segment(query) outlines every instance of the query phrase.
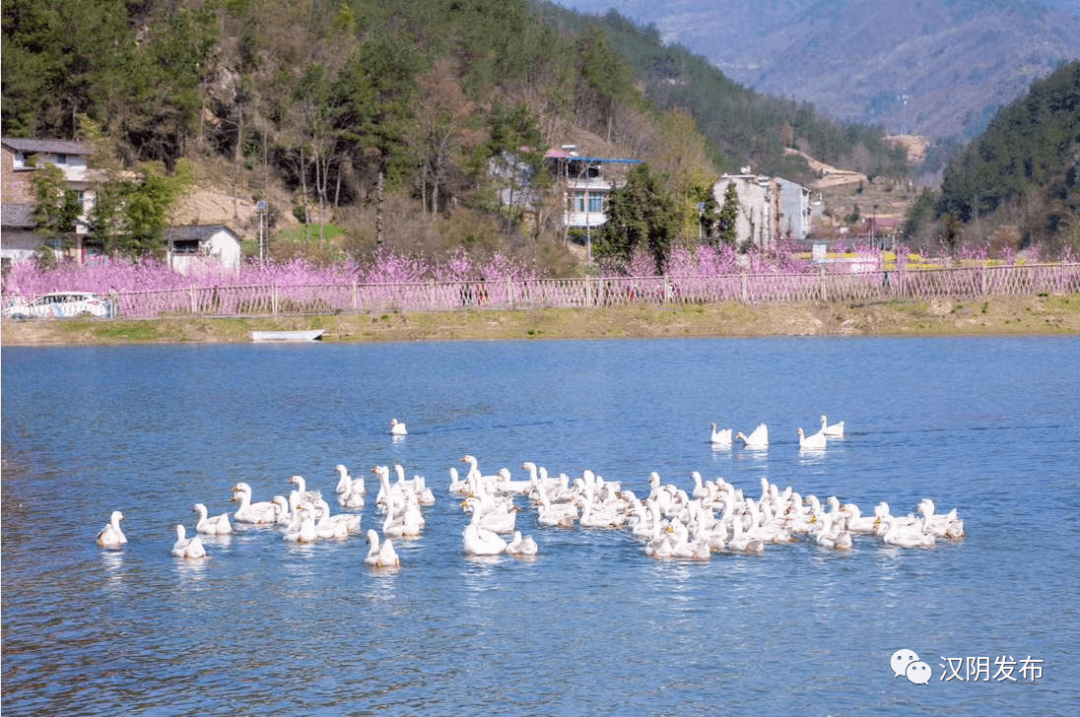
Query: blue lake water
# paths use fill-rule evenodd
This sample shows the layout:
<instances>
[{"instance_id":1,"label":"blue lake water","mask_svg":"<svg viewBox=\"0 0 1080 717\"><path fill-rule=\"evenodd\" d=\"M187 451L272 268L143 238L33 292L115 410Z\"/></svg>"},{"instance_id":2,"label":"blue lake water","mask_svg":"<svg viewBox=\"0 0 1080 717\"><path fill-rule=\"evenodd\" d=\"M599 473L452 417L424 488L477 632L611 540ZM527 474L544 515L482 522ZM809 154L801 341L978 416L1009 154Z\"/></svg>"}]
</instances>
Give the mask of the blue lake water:
<instances>
[{"instance_id":1,"label":"blue lake water","mask_svg":"<svg viewBox=\"0 0 1080 717\"><path fill-rule=\"evenodd\" d=\"M1075 714L1080 700L1080 338L851 339L765 339L20 348L2 350L2 704L5 715L228 714L652 715ZM506 466L520 479L526 459L576 478L587 468L644 496L650 471L689 491L694 469L758 495L760 480L858 504L865 515L882 499L902 515L927 496L964 518L968 538L929 550L904 550L861 536L846 555L805 542L768 546L761 556L716 554L707 562L655 561L628 531L542 528L525 502L517 525L540 544L535 560L464 557L461 533L469 518L449 491L449 471L466 452L477 456L484 474ZM210 559L190 565L170 556L176 522L194 530L193 503L204 502L214 514L232 509L229 486L246 480L259 501L289 492L294 473L333 501L338 462L375 485L370 467L397 463L426 478L436 495L422 539L395 541L403 564L395 572L369 569L364 538L302 546L285 543L278 528L249 528L206 542ZM1015 660L1014 680L943 678L948 658ZM709 423L747 432L764 420L773 440L768 451L711 448ZM796 428L815 430L822 412L847 423L848 435L815 456L799 451ZM893 676L889 657L901 647L914 650L934 671L928 685ZM123 510L129 544L121 551L102 551L93 540L113 509ZM406 421L411 434L395 442L388 433L391 416ZM364 527L378 524L369 494Z\"/></svg>"}]
</instances>

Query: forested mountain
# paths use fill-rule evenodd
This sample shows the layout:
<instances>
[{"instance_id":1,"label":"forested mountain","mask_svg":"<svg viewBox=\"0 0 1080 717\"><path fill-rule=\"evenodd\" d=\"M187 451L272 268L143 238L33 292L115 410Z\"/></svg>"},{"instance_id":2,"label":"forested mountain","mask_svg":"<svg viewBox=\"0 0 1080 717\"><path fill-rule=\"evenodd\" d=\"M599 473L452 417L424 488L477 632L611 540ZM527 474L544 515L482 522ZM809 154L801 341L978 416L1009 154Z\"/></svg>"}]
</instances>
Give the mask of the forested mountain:
<instances>
[{"instance_id":1,"label":"forested mountain","mask_svg":"<svg viewBox=\"0 0 1080 717\"><path fill-rule=\"evenodd\" d=\"M612 9L635 22L655 27L664 43L677 43L703 56L733 80L762 93L813 104L821 112L847 122L881 125L890 133L911 132L934 138L971 138L981 133L996 110L1023 95L1033 80L1048 75L1063 62L1080 58L1080 4L1073 0L913 0L769 0L558 0L563 6L600 16Z\"/></svg>"},{"instance_id":2,"label":"forested mountain","mask_svg":"<svg viewBox=\"0 0 1080 717\"><path fill-rule=\"evenodd\" d=\"M338 224L355 250L383 244L431 252L454 247L527 249L535 258L539 246L556 236L554 201L510 210L498 203L496 193L515 173L492 176L489 167L512 158L519 170L536 171L546 148L574 142L587 151L644 159L677 202L686 236L695 236L696 204L719 175L750 162L756 171L806 180L809 172L784 154L785 145L872 172L903 172L905 167L872 130L844 126L792 101L768 99L729 81L702 58L661 44L657 35L619 17L587 18L551 4L514 0L314 0L298 4L277 0L7 0L3 7L3 134L12 136L94 140L99 166L133 167L150 160L170 174L187 162L217 162L238 198L269 201L271 223L292 217ZM385 207L394 202L407 209L399 216L425 216L427 228L387 220Z\"/></svg>"},{"instance_id":3,"label":"forested mountain","mask_svg":"<svg viewBox=\"0 0 1080 717\"><path fill-rule=\"evenodd\" d=\"M935 213L944 223L944 236L953 245L966 238L971 245L988 241L998 249L1016 249L1037 245L1056 256L1067 250L1075 257L1080 256L1080 61L1067 64L1048 77L1033 84L1027 94L995 114L985 133L966 147L962 154L947 166Z\"/></svg>"}]
</instances>

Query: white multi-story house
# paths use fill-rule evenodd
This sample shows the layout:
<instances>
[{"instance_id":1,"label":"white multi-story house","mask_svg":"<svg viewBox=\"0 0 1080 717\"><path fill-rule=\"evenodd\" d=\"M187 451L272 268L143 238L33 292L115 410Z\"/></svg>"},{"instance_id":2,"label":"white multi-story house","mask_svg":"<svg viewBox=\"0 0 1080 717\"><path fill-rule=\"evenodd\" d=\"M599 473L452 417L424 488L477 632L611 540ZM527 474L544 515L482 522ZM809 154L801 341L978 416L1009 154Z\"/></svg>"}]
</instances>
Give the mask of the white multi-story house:
<instances>
[{"instance_id":1,"label":"white multi-story house","mask_svg":"<svg viewBox=\"0 0 1080 717\"><path fill-rule=\"evenodd\" d=\"M546 164L559 183L563 197L563 227L566 232L575 231L583 235L587 244L591 244L591 233L607 222L607 201L611 191L625 183L625 178L604 170L617 166L639 164L641 160L633 159L586 157L578 155L576 146L566 144L558 150L549 150L545 156Z\"/></svg>"},{"instance_id":2,"label":"white multi-story house","mask_svg":"<svg viewBox=\"0 0 1080 717\"><path fill-rule=\"evenodd\" d=\"M742 244L748 240L761 249L774 250L786 241L804 241L809 234L811 213L810 189L789 180L752 174L747 167L741 173L733 175L723 175L712 189L718 210L723 207L728 186L734 183L739 202L739 209L736 225L737 244Z\"/></svg>"},{"instance_id":3,"label":"white multi-story house","mask_svg":"<svg viewBox=\"0 0 1080 717\"><path fill-rule=\"evenodd\" d=\"M2 160L0 171L2 178L2 226L0 230L0 256L5 262L30 258L43 243L42 238L34 233L34 221L33 216L35 201L30 180L33 172L51 163L62 171L69 189L77 193L84 210L76 224L74 253L82 261L84 249L82 239L87 232L86 218L93 205L92 177L88 164L90 150L87 144L71 141L4 138L0 141ZM60 256L61 246L52 246L53 250Z\"/></svg>"}]
</instances>

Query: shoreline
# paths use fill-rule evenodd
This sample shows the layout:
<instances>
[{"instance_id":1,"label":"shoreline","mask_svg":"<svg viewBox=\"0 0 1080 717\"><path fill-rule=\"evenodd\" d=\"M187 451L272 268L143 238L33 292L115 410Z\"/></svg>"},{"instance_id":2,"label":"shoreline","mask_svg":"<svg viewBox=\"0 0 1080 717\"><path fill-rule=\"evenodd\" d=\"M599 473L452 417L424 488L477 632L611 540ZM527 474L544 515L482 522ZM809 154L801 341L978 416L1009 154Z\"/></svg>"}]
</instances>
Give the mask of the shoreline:
<instances>
[{"instance_id":1,"label":"shoreline","mask_svg":"<svg viewBox=\"0 0 1080 717\"><path fill-rule=\"evenodd\" d=\"M346 343L448 340L483 340L809 336L921 336L1080 335L1080 294L1059 295L978 297L967 299L905 300L778 305L726 303L698 305L650 305L565 309L502 310L494 309L407 313L400 312L270 317L165 317L153 319L83 319L16 321L0 320L0 346L61 346L163 343L248 343L251 331L290 331L323 329L325 342Z\"/></svg>"}]
</instances>

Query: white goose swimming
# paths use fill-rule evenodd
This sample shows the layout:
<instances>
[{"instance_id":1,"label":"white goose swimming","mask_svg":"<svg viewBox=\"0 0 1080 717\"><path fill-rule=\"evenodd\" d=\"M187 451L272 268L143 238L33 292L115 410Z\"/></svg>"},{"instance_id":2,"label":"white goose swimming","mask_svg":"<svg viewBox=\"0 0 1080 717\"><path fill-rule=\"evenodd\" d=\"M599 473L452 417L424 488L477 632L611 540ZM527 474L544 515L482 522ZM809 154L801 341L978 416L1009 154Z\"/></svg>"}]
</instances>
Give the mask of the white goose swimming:
<instances>
[{"instance_id":1,"label":"white goose swimming","mask_svg":"<svg viewBox=\"0 0 1080 717\"><path fill-rule=\"evenodd\" d=\"M410 493L404 496L400 505L396 504L397 497L392 493L388 493L387 511L382 526L383 536L396 538L421 536L425 522L415 495Z\"/></svg>"},{"instance_id":2,"label":"white goose swimming","mask_svg":"<svg viewBox=\"0 0 1080 717\"><path fill-rule=\"evenodd\" d=\"M377 533L374 529L369 529L366 534L368 542L370 546L369 551L365 559L365 564L374 567L384 568L389 567L396 567L400 566L400 559L393 546L391 541L388 537L380 544L379 538Z\"/></svg>"},{"instance_id":3,"label":"white goose swimming","mask_svg":"<svg viewBox=\"0 0 1080 717\"><path fill-rule=\"evenodd\" d=\"M207 507L202 503L198 503L193 506L193 512L197 513L199 517L196 526L196 532L201 534L212 535L227 535L233 532L228 513L221 514L213 517L208 517Z\"/></svg>"},{"instance_id":4,"label":"white goose swimming","mask_svg":"<svg viewBox=\"0 0 1080 717\"><path fill-rule=\"evenodd\" d=\"M800 449L807 450L818 450L825 449L827 445L827 439L825 434L821 430L808 436L804 432L801 426L797 430L799 441Z\"/></svg>"},{"instance_id":5,"label":"white goose swimming","mask_svg":"<svg viewBox=\"0 0 1080 717\"><path fill-rule=\"evenodd\" d=\"M313 505L314 513L317 517L316 528L320 533L324 531L328 532L333 531L334 537L339 538L343 530L345 536L354 533L359 533L361 529L362 515L350 513L330 514L330 508L325 499L320 497Z\"/></svg>"},{"instance_id":6,"label":"white goose swimming","mask_svg":"<svg viewBox=\"0 0 1080 717\"><path fill-rule=\"evenodd\" d=\"M283 535L283 540L294 543L309 544L317 542L319 537L316 527L313 508L310 503L304 503L296 507L294 514L294 519Z\"/></svg>"},{"instance_id":7,"label":"white goose swimming","mask_svg":"<svg viewBox=\"0 0 1080 717\"><path fill-rule=\"evenodd\" d=\"M931 532L937 537L942 537L955 540L965 537L963 520L958 517L956 509L951 510L948 514L935 514L935 504L930 498L923 498L918 505L918 512L923 516L924 532Z\"/></svg>"},{"instance_id":8,"label":"white goose swimming","mask_svg":"<svg viewBox=\"0 0 1080 717\"><path fill-rule=\"evenodd\" d=\"M714 421L711 425L711 444L715 446L731 446L733 443L732 429L729 428L718 430L717 425Z\"/></svg>"},{"instance_id":9,"label":"white goose swimming","mask_svg":"<svg viewBox=\"0 0 1080 717\"><path fill-rule=\"evenodd\" d=\"M845 422L841 421L834 424L829 425L827 417L824 413L821 417L821 432L828 437L844 437L845 429Z\"/></svg>"},{"instance_id":10,"label":"white goose swimming","mask_svg":"<svg viewBox=\"0 0 1080 717\"><path fill-rule=\"evenodd\" d=\"M569 501L551 502L546 490L539 491L540 504L538 508L538 524L553 527L572 528L578 517L578 508L574 503Z\"/></svg>"},{"instance_id":11,"label":"white goose swimming","mask_svg":"<svg viewBox=\"0 0 1080 717\"><path fill-rule=\"evenodd\" d=\"M96 538L97 544L102 547L112 549L116 549L127 543L126 537L121 529L120 524L124 517L121 511L113 511L110 517L110 521L99 532Z\"/></svg>"},{"instance_id":12,"label":"white goose swimming","mask_svg":"<svg viewBox=\"0 0 1080 717\"><path fill-rule=\"evenodd\" d=\"M403 436L408 434L406 424L397 420L396 418L392 418L390 422L391 434L395 436Z\"/></svg>"},{"instance_id":13,"label":"white goose swimming","mask_svg":"<svg viewBox=\"0 0 1080 717\"><path fill-rule=\"evenodd\" d=\"M936 540L932 534L923 533L921 530L903 529L899 526L895 517L888 515L881 520L885 528L881 539L885 544L899 547L912 548L931 548L935 546Z\"/></svg>"},{"instance_id":14,"label":"white goose swimming","mask_svg":"<svg viewBox=\"0 0 1080 717\"><path fill-rule=\"evenodd\" d=\"M232 489L233 495L231 502L240 502L240 506L233 514L233 519L237 522L256 524L267 524L277 522L278 508L271 502L267 501L255 502L251 501L252 494L250 485L243 481L234 485Z\"/></svg>"},{"instance_id":15,"label":"white goose swimming","mask_svg":"<svg viewBox=\"0 0 1080 717\"><path fill-rule=\"evenodd\" d=\"M181 524L176 524L176 534L177 538L172 548L171 554L175 557L187 559L198 559L206 557L206 552L201 540L197 535L190 538L186 538L186 528Z\"/></svg>"},{"instance_id":16,"label":"white goose swimming","mask_svg":"<svg viewBox=\"0 0 1080 717\"><path fill-rule=\"evenodd\" d=\"M515 531L513 538L508 544L505 550L506 554L522 557L529 557L537 555L538 551L538 547L534 539L530 536L523 537L520 531Z\"/></svg>"},{"instance_id":17,"label":"white goose swimming","mask_svg":"<svg viewBox=\"0 0 1080 717\"><path fill-rule=\"evenodd\" d=\"M353 478L349 475L347 468L343 464L338 464L335 469L339 475L339 479L336 489L339 505L346 510L362 510L365 504L366 488L363 477Z\"/></svg>"},{"instance_id":18,"label":"white goose swimming","mask_svg":"<svg viewBox=\"0 0 1080 717\"><path fill-rule=\"evenodd\" d=\"M469 523L463 531L463 549L466 555L481 556L497 555L505 552L508 543L496 533L481 526L481 509L479 501L473 498L465 500L465 509L472 511L472 517Z\"/></svg>"},{"instance_id":19,"label":"white goose swimming","mask_svg":"<svg viewBox=\"0 0 1080 717\"><path fill-rule=\"evenodd\" d=\"M734 438L741 441L746 448L767 448L769 444L768 429L766 424L762 421L748 436L739 431Z\"/></svg>"}]
</instances>

